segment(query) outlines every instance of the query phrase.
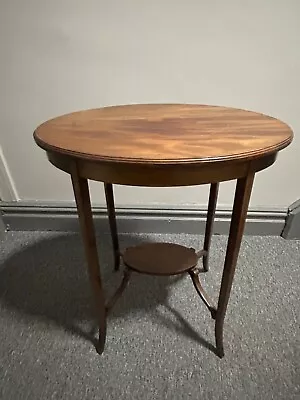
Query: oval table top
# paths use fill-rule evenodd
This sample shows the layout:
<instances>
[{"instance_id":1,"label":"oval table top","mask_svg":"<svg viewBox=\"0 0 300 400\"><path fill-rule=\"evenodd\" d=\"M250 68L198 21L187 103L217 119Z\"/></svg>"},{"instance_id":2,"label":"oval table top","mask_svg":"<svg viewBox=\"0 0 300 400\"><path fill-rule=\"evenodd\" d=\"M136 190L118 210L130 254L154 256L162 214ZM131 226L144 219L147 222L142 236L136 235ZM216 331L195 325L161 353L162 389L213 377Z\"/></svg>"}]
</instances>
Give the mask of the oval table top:
<instances>
[{"instance_id":1,"label":"oval table top","mask_svg":"<svg viewBox=\"0 0 300 400\"><path fill-rule=\"evenodd\" d=\"M45 150L92 160L111 161L135 163L167 164L178 163L197 163L236 160L249 160L279 151L288 145L292 139L292 132L288 125L272 117L257 113L238 109L214 106L179 104L150 104L146 105L129 105L108 107L76 112L55 118L44 123L35 130L34 137L37 144Z\"/></svg>"}]
</instances>

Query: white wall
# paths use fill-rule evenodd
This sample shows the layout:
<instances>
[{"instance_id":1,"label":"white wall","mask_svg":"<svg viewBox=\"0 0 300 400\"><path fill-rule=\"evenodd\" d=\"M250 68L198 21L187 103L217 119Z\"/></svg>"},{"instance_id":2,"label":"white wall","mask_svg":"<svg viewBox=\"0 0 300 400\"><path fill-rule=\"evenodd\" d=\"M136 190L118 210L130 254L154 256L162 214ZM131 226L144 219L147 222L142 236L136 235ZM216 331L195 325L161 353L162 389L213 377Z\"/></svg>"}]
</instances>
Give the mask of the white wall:
<instances>
[{"instance_id":1,"label":"white wall","mask_svg":"<svg viewBox=\"0 0 300 400\"><path fill-rule=\"evenodd\" d=\"M76 110L115 104L150 102L180 102L203 103L233 106L259 111L282 119L293 127L296 137L293 145L281 153L275 166L257 175L251 206L286 207L299 197L300 190L293 173L300 171L300 115L300 0L294 0L109 0L0 0L0 129L2 149L20 199L25 200L68 201L73 199L69 177L49 164L44 154L32 141L32 132L37 125L54 116ZM116 194L118 205L189 205L204 204L207 198L207 187L171 189L144 189L119 187ZM227 206L232 200L233 183L225 183L221 189L220 204ZM93 200L98 203L104 202L101 185L92 184Z\"/></svg>"}]
</instances>

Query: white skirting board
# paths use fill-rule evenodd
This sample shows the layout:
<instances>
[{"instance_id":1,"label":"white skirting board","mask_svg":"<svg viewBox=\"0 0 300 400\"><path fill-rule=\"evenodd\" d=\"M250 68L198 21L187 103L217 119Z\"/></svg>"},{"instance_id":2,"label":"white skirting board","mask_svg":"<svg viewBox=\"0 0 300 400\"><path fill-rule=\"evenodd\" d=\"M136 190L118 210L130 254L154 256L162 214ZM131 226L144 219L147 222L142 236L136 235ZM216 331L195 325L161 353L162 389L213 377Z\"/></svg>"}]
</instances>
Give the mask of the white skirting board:
<instances>
[{"instance_id":1,"label":"white skirting board","mask_svg":"<svg viewBox=\"0 0 300 400\"><path fill-rule=\"evenodd\" d=\"M117 208L116 210L118 229L119 233L180 233L203 234L205 229L206 213L206 208L203 207L199 209L182 209L132 208ZM16 231L20 231L24 230L31 231L78 231L79 227L77 213L75 205L47 204L35 202L30 203L20 201L6 203L2 202L0 206L2 213L2 217L7 230ZM287 214L287 210L254 210L250 209L247 216L247 221L245 229L245 234L254 235L281 235L285 225ZM231 210L217 210L215 219L214 234L228 234L231 215ZM107 212L105 207L94 207L93 212L95 225L97 232L109 232L109 228L107 216Z\"/></svg>"}]
</instances>

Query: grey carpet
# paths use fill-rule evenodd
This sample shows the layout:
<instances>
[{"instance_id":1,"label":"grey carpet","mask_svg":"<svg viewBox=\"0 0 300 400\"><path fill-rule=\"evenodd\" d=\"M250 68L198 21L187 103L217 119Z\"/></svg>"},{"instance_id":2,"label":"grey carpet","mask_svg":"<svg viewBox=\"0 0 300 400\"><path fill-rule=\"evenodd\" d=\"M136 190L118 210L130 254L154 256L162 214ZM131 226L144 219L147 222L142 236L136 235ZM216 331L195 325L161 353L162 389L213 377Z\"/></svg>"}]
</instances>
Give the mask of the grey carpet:
<instances>
[{"instance_id":1,"label":"grey carpet","mask_svg":"<svg viewBox=\"0 0 300 400\"><path fill-rule=\"evenodd\" d=\"M166 278L135 275L126 291L109 318L106 349L102 357L96 353L92 343L95 332L91 299L84 264L83 250L79 236L70 234L16 232L7 234L1 242L0 295L0 398L5 400L66 399L215 399L299 399L299 290L300 242L288 241L275 237L248 237L244 239L225 325L225 358L221 360L213 353L214 337L213 322L203 303L199 299L188 276L181 278ZM210 273L202 274L206 290L216 299L227 238L216 235L213 239ZM98 239L106 292L111 293L122 275L112 273L112 258L109 236ZM150 235L121 238L122 246L150 239L156 241L165 240L198 247L199 238L187 235Z\"/></svg>"}]
</instances>

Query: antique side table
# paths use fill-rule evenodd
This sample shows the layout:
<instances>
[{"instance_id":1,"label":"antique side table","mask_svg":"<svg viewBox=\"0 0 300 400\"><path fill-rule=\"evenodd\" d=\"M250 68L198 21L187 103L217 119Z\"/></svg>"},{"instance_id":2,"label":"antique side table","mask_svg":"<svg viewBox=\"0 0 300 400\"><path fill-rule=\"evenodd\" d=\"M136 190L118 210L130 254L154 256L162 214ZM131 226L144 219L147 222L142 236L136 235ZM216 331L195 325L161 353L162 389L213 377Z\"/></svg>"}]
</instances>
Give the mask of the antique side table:
<instances>
[{"instance_id":1,"label":"antique side table","mask_svg":"<svg viewBox=\"0 0 300 400\"><path fill-rule=\"evenodd\" d=\"M224 356L223 339L223 326L239 252L255 173L272 165L276 158L278 151L286 147L292 140L292 131L285 123L265 115L238 109L212 106L179 104L154 104L150 105L128 105L81 111L57 117L40 125L34 132L35 142L47 152L48 159L53 165L71 175L85 249L90 281L95 300L99 331L98 352L103 353L106 336L106 316L125 287L132 271L148 274L163 275L189 274L198 293L215 321L216 351L220 358ZM160 187L198 185L211 183L203 249L198 250L171 243L147 243L128 248L121 252L119 247L112 184L137 186ZM219 182L237 179L232 216L218 303L214 305L204 289L199 278L200 268L197 261L202 258L204 271L208 271L208 260ZM114 252L115 270L119 269L121 260L124 265L123 281L113 297L106 303L102 287L88 185L88 179L104 182L107 206Z\"/></svg>"}]
</instances>

